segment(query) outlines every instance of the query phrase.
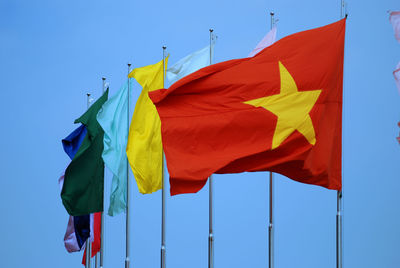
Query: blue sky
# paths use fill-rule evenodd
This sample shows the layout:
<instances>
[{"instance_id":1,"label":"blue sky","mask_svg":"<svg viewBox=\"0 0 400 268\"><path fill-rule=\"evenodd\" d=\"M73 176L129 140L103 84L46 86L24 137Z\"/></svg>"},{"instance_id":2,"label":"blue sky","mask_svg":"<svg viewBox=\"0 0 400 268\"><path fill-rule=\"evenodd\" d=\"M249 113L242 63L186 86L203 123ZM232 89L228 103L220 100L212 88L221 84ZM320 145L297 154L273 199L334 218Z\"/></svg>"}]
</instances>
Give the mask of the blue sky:
<instances>
[{"instance_id":1,"label":"blue sky","mask_svg":"<svg viewBox=\"0 0 400 268\"><path fill-rule=\"evenodd\" d=\"M86 93L91 92L95 99L101 95L102 76L106 77L113 95L125 81L128 61L136 67L155 63L162 58L162 45L167 45L171 64L188 54L209 44L209 28L214 28L218 39L214 53L216 62L246 56L269 29L269 12L273 9L278 19L278 38L300 31L335 22L340 17L340 0L314 1L275 0L269 1L208 0L200 1L104 1L46 1L0 0L0 73L2 89L0 155L2 174L0 182L0 205L1 267L80 267L81 253L67 254L62 243L68 216L61 202L57 180L69 161L59 142L74 129L73 121L86 110ZM399 131L397 124L400 118L399 96L391 73L400 59L400 45L394 38L386 10L400 10L400 3L394 0L370 1L348 1L349 17L347 23L345 57L343 141L344 163L344 267L399 267L400 261L399 166L400 148L395 138ZM295 182L281 176L276 176L275 195L275 255L276 267L335 267L335 230L336 192ZM215 176L215 267L267 267L268 253L268 173L262 172ZM167 267L207 267L208 199L208 186L197 194L167 197ZM160 192L143 197L132 182L132 267L159 267L161 230L160 223ZM105 267L124 267L125 215L106 217ZM106 171L106 191L110 191L111 175ZM134 98L142 89L136 84Z\"/></svg>"}]
</instances>

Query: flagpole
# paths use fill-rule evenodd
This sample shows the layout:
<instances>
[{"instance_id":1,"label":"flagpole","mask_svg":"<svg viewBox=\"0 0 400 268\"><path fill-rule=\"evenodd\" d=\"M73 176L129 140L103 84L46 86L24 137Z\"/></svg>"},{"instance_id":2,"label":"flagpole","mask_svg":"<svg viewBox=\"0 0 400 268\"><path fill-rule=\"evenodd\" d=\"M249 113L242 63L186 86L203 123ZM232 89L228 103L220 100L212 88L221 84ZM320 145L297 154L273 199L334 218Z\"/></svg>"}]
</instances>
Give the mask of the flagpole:
<instances>
[{"instance_id":1,"label":"flagpole","mask_svg":"<svg viewBox=\"0 0 400 268\"><path fill-rule=\"evenodd\" d=\"M165 204L166 200L165 187L164 165L164 152L162 155L162 216L161 237L161 268L165 268L166 266L166 253L165 232L166 230L165 225L165 209L166 211ZM166 46L162 46L163 52L163 89L165 86L165 54Z\"/></svg>"},{"instance_id":2,"label":"flagpole","mask_svg":"<svg viewBox=\"0 0 400 268\"><path fill-rule=\"evenodd\" d=\"M103 268L104 252L104 226L105 222L104 211L104 193L105 191L103 189L103 211L101 215L101 233L100 244L101 242L100 249L100 255L98 252L96 255L96 268L98 267L98 264L100 264L100 268ZM106 81L105 83L106 78L104 77L102 77L102 93L103 95L105 91L105 87ZM99 254L100 256L100 261L99 263L98 256ZM105 186L105 182L104 180L104 184Z\"/></svg>"},{"instance_id":3,"label":"flagpole","mask_svg":"<svg viewBox=\"0 0 400 268\"><path fill-rule=\"evenodd\" d=\"M342 190L338 190L337 193L337 202L336 223L336 267L338 268L342 268L343 266L343 254L342 225L342 199L343 195L342 194ZM345 13L345 0L341 0L341 7L340 18L342 19L348 15L346 14Z\"/></svg>"},{"instance_id":4,"label":"flagpole","mask_svg":"<svg viewBox=\"0 0 400 268\"><path fill-rule=\"evenodd\" d=\"M273 268L274 266L274 239L273 218L273 202L274 198L273 191L273 173L269 171L269 225L268 229L269 237L269 268ZM270 25L271 31L274 26L274 12L270 12L270 15L271 21Z\"/></svg>"},{"instance_id":5,"label":"flagpole","mask_svg":"<svg viewBox=\"0 0 400 268\"><path fill-rule=\"evenodd\" d=\"M341 191L337 191L337 206L336 225L336 267L338 268L342 268L342 224L341 205L342 193Z\"/></svg>"},{"instance_id":6,"label":"flagpole","mask_svg":"<svg viewBox=\"0 0 400 268\"><path fill-rule=\"evenodd\" d=\"M212 174L209 178L209 227L208 248L208 266L209 268L213 268L214 266L214 245L213 224L213 183ZM213 29L209 29L210 35L210 66L212 63L212 37Z\"/></svg>"},{"instance_id":7,"label":"flagpole","mask_svg":"<svg viewBox=\"0 0 400 268\"><path fill-rule=\"evenodd\" d=\"M91 266L91 247L91 243L90 239L91 237L89 233L89 237L86 241L86 263L85 267L88 268L92 267ZM87 109L89 109L90 105L90 93L87 93ZM91 224L91 218L89 214L89 229L92 229L90 228Z\"/></svg>"},{"instance_id":8,"label":"flagpole","mask_svg":"<svg viewBox=\"0 0 400 268\"><path fill-rule=\"evenodd\" d=\"M345 5L345 1L343 0L341 0L341 7L340 18L342 19L344 17Z\"/></svg>"},{"instance_id":9,"label":"flagpole","mask_svg":"<svg viewBox=\"0 0 400 268\"><path fill-rule=\"evenodd\" d=\"M127 168L126 172L127 178L127 189L126 210L126 253L125 264L125 268L129 268L130 264L130 222L129 218L130 214L129 208L130 208L129 204L130 200L130 190L129 169L129 163L127 163ZM130 80L129 76L131 64L129 62L128 65L128 84L127 105L127 115L128 133L127 133L129 136L129 113L130 107L129 109L130 95ZM128 159L125 160L128 162Z\"/></svg>"}]
</instances>

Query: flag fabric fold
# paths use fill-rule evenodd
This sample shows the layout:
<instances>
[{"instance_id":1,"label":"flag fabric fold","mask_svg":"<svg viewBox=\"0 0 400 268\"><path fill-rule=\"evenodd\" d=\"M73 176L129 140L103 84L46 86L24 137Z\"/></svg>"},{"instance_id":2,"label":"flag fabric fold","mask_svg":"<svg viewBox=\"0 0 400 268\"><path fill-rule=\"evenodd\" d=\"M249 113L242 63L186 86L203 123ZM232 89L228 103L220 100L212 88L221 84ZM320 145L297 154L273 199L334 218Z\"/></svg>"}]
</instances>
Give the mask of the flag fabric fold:
<instances>
[{"instance_id":1,"label":"flag fabric fold","mask_svg":"<svg viewBox=\"0 0 400 268\"><path fill-rule=\"evenodd\" d=\"M213 51L213 43L212 46L207 46L199 50L188 55L181 59L176 63L172 66L166 70L166 75L171 84L175 83L178 80L206 66L210 65L210 55ZM212 53L211 56L212 58Z\"/></svg>"},{"instance_id":2,"label":"flag fabric fold","mask_svg":"<svg viewBox=\"0 0 400 268\"><path fill-rule=\"evenodd\" d=\"M87 133L86 127L82 124L63 140L62 139L62 143L65 153L70 157L71 161L74 157L79 148L83 141Z\"/></svg>"},{"instance_id":3,"label":"flag fabric fold","mask_svg":"<svg viewBox=\"0 0 400 268\"><path fill-rule=\"evenodd\" d=\"M87 132L80 146L71 162L67 168L65 174L64 185L61 194L63 204L69 214L73 216L77 216L89 214L95 212L103 211L104 168L104 163L101 156L103 151L103 139L104 133L96 119L97 114L108 97L108 89L82 116L75 121L75 123L82 123L85 127Z\"/></svg>"},{"instance_id":4,"label":"flag fabric fold","mask_svg":"<svg viewBox=\"0 0 400 268\"><path fill-rule=\"evenodd\" d=\"M155 64L135 69L129 74L128 78L134 78L143 88L136 104L129 131L126 153L140 192L146 194L154 192L162 188L162 168L163 156L160 125L161 123L155 107L148 96L148 92L154 91L163 87L163 60ZM168 56L165 60L165 69L167 68Z\"/></svg>"},{"instance_id":5,"label":"flag fabric fold","mask_svg":"<svg viewBox=\"0 0 400 268\"><path fill-rule=\"evenodd\" d=\"M399 43L400 41L400 11L394 11L390 12L389 20L392 25L394 30L395 37Z\"/></svg>"},{"instance_id":6,"label":"flag fabric fold","mask_svg":"<svg viewBox=\"0 0 400 268\"><path fill-rule=\"evenodd\" d=\"M273 27L264 37L250 53L247 57L251 57L257 54L265 48L268 47L274 43L276 39L276 35L277 29L276 27Z\"/></svg>"},{"instance_id":7,"label":"flag fabric fold","mask_svg":"<svg viewBox=\"0 0 400 268\"><path fill-rule=\"evenodd\" d=\"M345 28L345 19L323 27L301 32L285 37L253 57L228 61L209 66L179 80L167 90L163 89L148 93L155 104L162 123L162 142L170 176L171 194L192 193L199 191L205 184L209 176L214 173L236 173L248 171L270 171L279 173L297 181L337 190L341 189L341 145L343 63Z\"/></svg>"},{"instance_id":8,"label":"flag fabric fold","mask_svg":"<svg viewBox=\"0 0 400 268\"><path fill-rule=\"evenodd\" d=\"M400 62L399 62L396 67L396 68L393 72L393 74L397 88L398 88L400 94Z\"/></svg>"},{"instance_id":9,"label":"flag fabric fold","mask_svg":"<svg viewBox=\"0 0 400 268\"><path fill-rule=\"evenodd\" d=\"M104 149L102 155L105 165L109 168L113 175L111 188L110 203L108 213L111 217L125 211L126 207L126 199L127 191L126 187L127 183L127 161L126 150L128 135L128 82L126 82L115 95L111 97L108 101L104 103L102 108L97 115L97 119L104 132Z\"/></svg>"}]
</instances>

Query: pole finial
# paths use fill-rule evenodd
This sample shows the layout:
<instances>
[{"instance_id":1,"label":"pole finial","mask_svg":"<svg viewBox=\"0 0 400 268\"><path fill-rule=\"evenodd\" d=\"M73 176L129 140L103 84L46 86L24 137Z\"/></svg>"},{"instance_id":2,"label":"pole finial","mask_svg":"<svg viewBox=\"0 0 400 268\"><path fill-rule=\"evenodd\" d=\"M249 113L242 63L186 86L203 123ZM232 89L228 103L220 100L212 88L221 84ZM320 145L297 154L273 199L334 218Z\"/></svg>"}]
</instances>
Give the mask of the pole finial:
<instances>
[{"instance_id":1,"label":"pole finial","mask_svg":"<svg viewBox=\"0 0 400 268\"><path fill-rule=\"evenodd\" d=\"M168 47L164 46L162 47L163 49L164 50Z\"/></svg>"},{"instance_id":2,"label":"pole finial","mask_svg":"<svg viewBox=\"0 0 400 268\"><path fill-rule=\"evenodd\" d=\"M102 80L105 81L107 79L104 77L102 77Z\"/></svg>"},{"instance_id":3,"label":"pole finial","mask_svg":"<svg viewBox=\"0 0 400 268\"><path fill-rule=\"evenodd\" d=\"M209 30L211 34L214 30L212 28L209 29Z\"/></svg>"},{"instance_id":4,"label":"pole finial","mask_svg":"<svg viewBox=\"0 0 400 268\"><path fill-rule=\"evenodd\" d=\"M345 14L345 19L347 19L348 15L348 13Z\"/></svg>"},{"instance_id":5,"label":"pole finial","mask_svg":"<svg viewBox=\"0 0 400 268\"><path fill-rule=\"evenodd\" d=\"M131 65L131 63L127 63L128 67L132 66Z\"/></svg>"},{"instance_id":6,"label":"pole finial","mask_svg":"<svg viewBox=\"0 0 400 268\"><path fill-rule=\"evenodd\" d=\"M87 93L87 95L89 98L91 94L89 93Z\"/></svg>"},{"instance_id":7,"label":"pole finial","mask_svg":"<svg viewBox=\"0 0 400 268\"><path fill-rule=\"evenodd\" d=\"M270 13L271 16L274 16L274 12L272 10Z\"/></svg>"}]
</instances>

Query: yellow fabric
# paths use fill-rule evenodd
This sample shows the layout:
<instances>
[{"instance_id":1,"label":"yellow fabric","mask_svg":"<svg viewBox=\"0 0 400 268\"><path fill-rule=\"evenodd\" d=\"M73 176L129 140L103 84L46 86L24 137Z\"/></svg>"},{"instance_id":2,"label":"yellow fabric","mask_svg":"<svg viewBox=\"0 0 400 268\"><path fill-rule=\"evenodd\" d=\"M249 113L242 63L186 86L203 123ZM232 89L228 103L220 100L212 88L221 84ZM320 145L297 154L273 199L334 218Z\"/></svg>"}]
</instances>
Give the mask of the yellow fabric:
<instances>
[{"instance_id":1,"label":"yellow fabric","mask_svg":"<svg viewBox=\"0 0 400 268\"><path fill-rule=\"evenodd\" d=\"M293 78L283 64L279 61L279 66L281 82L280 94L275 95L252 100L245 102L256 107L262 107L270 111L278 117L277 124L274 133L272 144L272 149L276 148L292 133L296 130L304 136L310 144L314 145L316 141L314 128L309 113L317 100L322 90L299 91Z\"/></svg>"},{"instance_id":2,"label":"yellow fabric","mask_svg":"<svg viewBox=\"0 0 400 268\"><path fill-rule=\"evenodd\" d=\"M127 76L130 78L135 78L143 88L136 104L130 127L126 151L129 162L137 183L140 192L146 194L154 192L162 188L162 170L163 156L161 134L161 121L154 105L148 95L149 91L157 90L163 88L163 60L158 63L135 69ZM165 61L165 71L167 67L168 56Z\"/></svg>"}]
</instances>

